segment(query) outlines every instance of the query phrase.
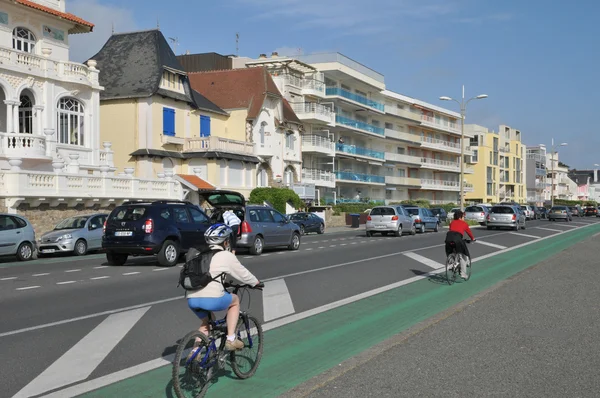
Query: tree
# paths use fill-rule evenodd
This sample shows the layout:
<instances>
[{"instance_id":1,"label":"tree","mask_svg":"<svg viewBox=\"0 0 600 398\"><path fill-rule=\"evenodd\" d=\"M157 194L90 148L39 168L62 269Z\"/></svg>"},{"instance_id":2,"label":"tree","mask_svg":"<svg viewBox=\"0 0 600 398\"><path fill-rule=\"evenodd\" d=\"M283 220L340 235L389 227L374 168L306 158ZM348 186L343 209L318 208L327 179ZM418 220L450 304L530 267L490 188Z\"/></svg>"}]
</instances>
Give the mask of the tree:
<instances>
[{"instance_id":1,"label":"tree","mask_svg":"<svg viewBox=\"0 0 600 398\"><path fill-rule=\"evenodd\" d=\"M292 190L288 188L282 188L268 187L266 188L254 188L250 194L249 203L254 204L262 204L266 201L270 203L275 209L284 214L286 213L286 203L289 203L296 208L302 207L302 201L298 195Z\"/></svg>"}]
</instances>

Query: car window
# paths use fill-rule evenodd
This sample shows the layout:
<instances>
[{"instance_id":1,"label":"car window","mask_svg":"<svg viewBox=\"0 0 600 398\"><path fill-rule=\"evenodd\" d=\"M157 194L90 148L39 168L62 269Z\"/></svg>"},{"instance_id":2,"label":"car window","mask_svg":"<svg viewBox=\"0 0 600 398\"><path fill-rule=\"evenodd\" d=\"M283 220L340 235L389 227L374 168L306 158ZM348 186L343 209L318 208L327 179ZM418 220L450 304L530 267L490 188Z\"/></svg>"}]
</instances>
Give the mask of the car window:
<instances>
[{"instance_id":1,"label":"car window","mask_svg":"<svg viewBox=\"0 0 600 398\"><path fill-rule=\"evenodd\" d=\"M257 211L255 210L250 210L248 211L249 217L250 222L259 222L259 216Z\"/></svg>"},{"instance_id":2,"label":"car window","mask_svg":"<svg viewBox=\"0 0 600 398\"><path fill-rule=\"evenodd\" d=\"M270 210L271 215L275 223L285 222L286 221L286 217L279 213L279 212L272 210Z\"/></svg>"},{"instance_id":3,"label":"car window","mask_svg":"<svg viewBox=\"0 0 600 398\"><path fill-rule=\"evenodd\" d=\"M160 210L160 215L163 219L168 220L169 220L171 216L171 212L168 208L164 208Z\"/></svg>"},{"instance_id":4,"label":"car window","mask_svg":"<svg viewBox=\"0 0 600 398\"><path fill-rule=\"evenodd\" d=\"M12 217L6 216L0 216L0 231L3 230L8 230L17 229L17 225L15 221Z\"/></svg>"},{"instance_id":5,"label":"car window","mask_svg":"<svg viewBox=\"0 0 600 398\"><path fill-rule=\"evenodd\" d=\"M90 221L88 225L88 229L91 230L97 229L103 225L103 221L101 218L101 216L94 216ZM95 228L91 227L94 226L95 226Z\"/></svg>"},{"instance_id":6,"label":"car window","mask_svg":"<svg viewBox=\"0 0 600 398\"><path fill-rule=\"evenodd\" d=\"M418 216L419 214L419 209L417 208L407 208L409 209L405 209L408 214L412 216Z\"/></svg>"},{"instance_id":7,"label":"car window","mask_svg":"<svg viewBox=\"0 0 600 398\"><path fill-rule=\"evenodd\" d=\"M514 214L515 212L513 209L513 208L506 206L496 206L491 208L491 213L500 214Z\"/></svg>"},{"instance_id":8,"label":"car window","mask_svg":"<svg viewBox=\"0 0 600 398\"><path fill-rule=\"evenodd\" d=\"M399 216L400 215L404 216L406 215L404 209L401 207L397 207L396 210Z\"/></svg>"},{"instance_id":9,"label":"car window","mask_svg":"<svg viewBox=\"0 0 600 398\"><path fill-rule=\"evenodd\" d=\"M115 209L111 215L111 220L126 221L136 221L144 216L146 211L146 207L140 206L129 206Z\"/></svg>"},{"instance_id":10,"label":"car window","mask_svg":"<svg viewBox=\"0 0 600 398\"><path fill-rule=\"evenodd\" d=\"M430 211L434 217L435 216L441 214L442 214L442 209L430 209Z\"/></svg>"},{"instance_id":11,"label":"car window","mask_svg":"<svg viewBox=\"0 0 600 398\"><path fill-rule=\"evenodd\" d=\"M304 221L308 219L310 217L306 214L293 214L289 216L292 221Z\"/></svg>"},{"instance_id":12,"label":"car window","mask_svg":"<svg viewBox=\"0 0 600 398\"><path fill-rule=\"evenodd\" d=\"M484 211L482 207L476 206L470 206L465 209L465 212L482 212Z\"/></svg>"},{"instance_id":13,"label":"car window","mask_svg":"<svg viewBox=\"0 0 600 398\"><path fill-rule=\"evenodd\" d=\"M273 218L270 213L267 209L257 209L257 211L260 223L261 222L265 222L270 223L274 222L273 219Z\"/></svg>"},{"instance_id":14,"label":"car window","mask_svg":"<svg viewBox=\"0 0 600 398\"><path fill-rule=\"evenodd\" d=\"M86 223L90 216L79 216L77 217L71 217L63 220L55 226L54 230L77 229L84 228Z\"/></svg>"},{"instance_id":15,"label":"car window","mask_svg":"<svg viewBox=\"0 0 600 398\"><path fill-rule=\"evenodd\" d=\"M208 217L198 209L192 207L188 207L189 210L194 223L208 223L209 221Z\"/></svg>"},{"instance_id":16,"label":"car window","mask_svg":"<svg viewBox=\"0 0 600 398\"><path fill-rule=\"evenodd\" d=\"M175 222L180 223L189 223L190 221L189 217L185 208L185 207L180 206L182 207L173 207L172 209L175 221Z\"/></svg>"},{"instance_id":17,"label":"car window","mask_svg":"<svg viewBox=\"0 0 600 398\"><path fill-rule=\"evenodd\" d=\"M378 208L373 208L370 214L372 216L376 215L377 216L391 216L395 215L395 212L393 208L382 207Z\"/></svg>"},{"instance_id":18,"label":"car window","mask_svg":"<svg viewBox=\"0 0 600 398\"><path fill-rule=\"evenodd\" d=\"M16 224L17 228L23 228L27 226L27 222L23 219L18 217L13 217L15 216L11 217L12 221Z\"/></svg>"}]
</instances>

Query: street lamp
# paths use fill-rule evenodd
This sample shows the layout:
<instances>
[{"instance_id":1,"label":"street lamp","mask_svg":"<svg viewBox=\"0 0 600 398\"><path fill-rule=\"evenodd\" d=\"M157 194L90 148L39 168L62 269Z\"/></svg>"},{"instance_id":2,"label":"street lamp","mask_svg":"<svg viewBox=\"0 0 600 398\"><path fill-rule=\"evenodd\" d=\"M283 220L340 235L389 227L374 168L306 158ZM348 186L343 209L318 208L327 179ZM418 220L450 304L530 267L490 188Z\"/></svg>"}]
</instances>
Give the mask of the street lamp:
<instances>
[{"instance_id":1,"label":"street lamp","mask_svg":"<svg viewBox=\"0 0 600 398\"><path fill-rule=\"evenodd\" d=\"M460 102L457 100L447 96L443 96L438 99L445 101L454 101L458 103L460 107L461 115L461 159L460 166L461 164L460 175L460 209L464 212L464 146L464 123L466 112L466 108L468 103L473 100L477 99L484 99L489 96L486 94L481 94L475 97L470 98L465 103L465 90L463 84L462 89L462 98Z\"/></svg>"},{"instance_id":2,"label":"street lamp","mask_svg":"<svg viewBox=\"0 0 600 398\"><path fill-rule=\"evenodd\" d=\"M555 149L556 145L555 147L554 139L552 137L551 146L552 149L551 154L551 161L552 165L551 178L551 205L553 208L554 204L554 186L555 172L554 161L555 155L558 153ZM566 146L569 144L565 143L562 143L557 146Z\"/></svg>"}]
</instances>

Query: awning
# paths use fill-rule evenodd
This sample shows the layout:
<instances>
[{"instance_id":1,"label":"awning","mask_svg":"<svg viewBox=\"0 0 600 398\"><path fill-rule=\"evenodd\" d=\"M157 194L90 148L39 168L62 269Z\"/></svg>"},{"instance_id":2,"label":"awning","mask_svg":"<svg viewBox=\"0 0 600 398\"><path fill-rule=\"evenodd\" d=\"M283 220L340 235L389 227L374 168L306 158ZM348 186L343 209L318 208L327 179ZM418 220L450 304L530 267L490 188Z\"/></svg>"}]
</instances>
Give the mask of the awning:
<instances>
[{"instance_id":1,"label":"awning","mask_svg":"<svg viewBox=\"0 0 600 398\"><path fill-rule=\"evenodd\" d=\"M175 179L192 190L195 191L201 189L205 190L208 189L215 189L216 187L208 182L194 175L178 174L175 177Z\"/></svg>"}]
</instances>

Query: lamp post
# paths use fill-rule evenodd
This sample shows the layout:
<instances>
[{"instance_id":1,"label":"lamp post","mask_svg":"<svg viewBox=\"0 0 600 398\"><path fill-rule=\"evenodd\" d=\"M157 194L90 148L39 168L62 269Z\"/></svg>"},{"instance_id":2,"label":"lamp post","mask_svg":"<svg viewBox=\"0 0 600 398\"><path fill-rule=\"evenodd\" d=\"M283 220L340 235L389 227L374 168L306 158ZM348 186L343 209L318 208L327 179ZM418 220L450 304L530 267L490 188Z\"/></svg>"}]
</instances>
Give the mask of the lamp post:
<instances>
[{"instance_id":1,"label":"lamp post","mask_svg":"<svg viewBox=\"0 0 600 398\"><path fill-rule=\"evenodd\" d=\"M439 99L445 101L454 101L458 103L460 107L461 119L461 145L460 178L460 207L461 211L464 211L464 124L467 104L471 101L475 99L484 99L489 96L486 94L481 94L475 97L470 98L465 103L465 90L463 84L462 89L462 97L461 101L445 96L440 97Z\"/></svg>"},{"instance_id":2,"label":"lamp post","mask_svg":"<svg viewBox=\"0 0 600 398\"><path fill-rule=\"evenodd\" d=\"M554 189L555 171L554 162L555 158L555 154L557 154L557 150L556 152L555 147L554 139L552 137L551 146L552 149L551 154L551 161L552 165L551 178L551 207L555 206L554 205ZM569 144L565 143L562 143L557 146L566 146Z\"/></svg>"}]
</instances>

